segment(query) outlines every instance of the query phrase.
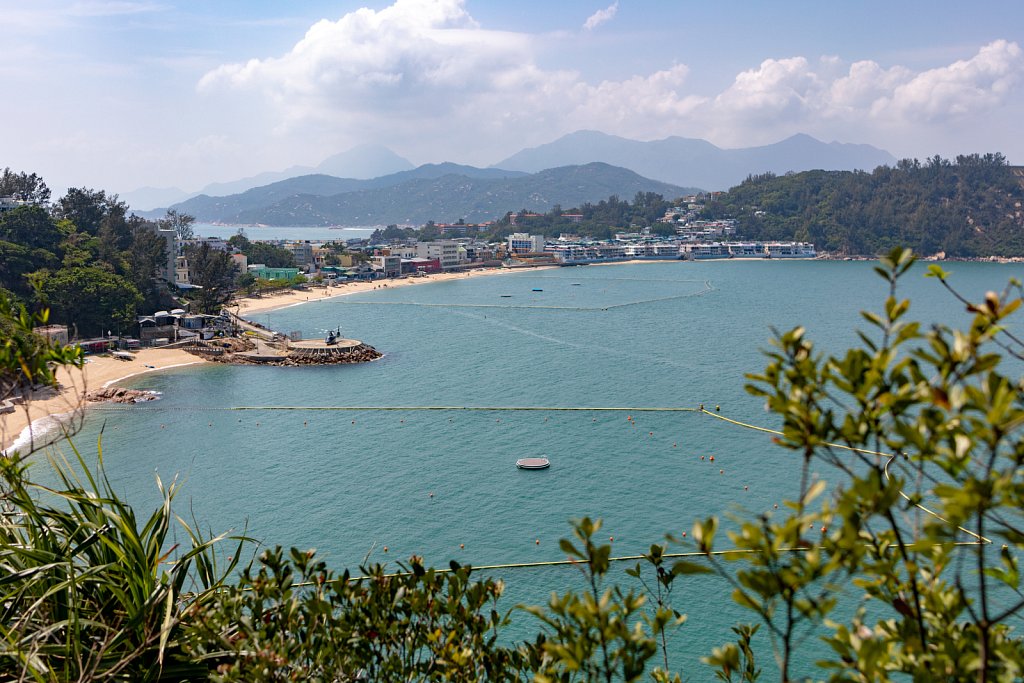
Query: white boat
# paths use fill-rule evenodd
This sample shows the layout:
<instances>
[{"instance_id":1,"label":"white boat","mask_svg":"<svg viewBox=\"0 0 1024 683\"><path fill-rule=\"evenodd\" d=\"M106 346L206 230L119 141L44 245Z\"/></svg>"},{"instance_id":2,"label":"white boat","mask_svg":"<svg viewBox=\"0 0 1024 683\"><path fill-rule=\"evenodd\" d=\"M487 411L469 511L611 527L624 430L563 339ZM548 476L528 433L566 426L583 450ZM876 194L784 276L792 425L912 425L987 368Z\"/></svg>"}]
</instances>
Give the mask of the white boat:
<instances>
[{"instance_id":1,"label":"white boat","mask_svg":"<svg viewBox=\"0 0 1024 683\"><path fill-rule=\"evenodd\" d=\"M547 458L539 457L534 458L523 458L516 461L517 468L522 469L545 469L550 467L550 462Z\"/></svg>"}]
</instances>

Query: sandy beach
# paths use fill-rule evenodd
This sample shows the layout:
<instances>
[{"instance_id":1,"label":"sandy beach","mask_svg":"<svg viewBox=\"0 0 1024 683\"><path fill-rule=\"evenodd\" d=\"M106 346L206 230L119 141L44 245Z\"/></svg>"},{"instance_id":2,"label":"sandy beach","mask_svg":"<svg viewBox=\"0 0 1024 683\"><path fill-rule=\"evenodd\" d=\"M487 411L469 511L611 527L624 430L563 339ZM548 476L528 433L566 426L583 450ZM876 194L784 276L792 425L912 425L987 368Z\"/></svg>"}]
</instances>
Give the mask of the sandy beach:
<instances>
[{"instance_id":1,"label":"sandy beach","mask_svg":"<svg viewBox=\"0 0 1024 683\"><path fill-rule=\"evenodd\" d=\"M205 362L201 359L180 349L153 348L140 350L131 361L120 360L110 356L86 356L87 361L82 369L59 368L57 372L60 390L45 389L38 392L25 404L15 406L15 412L0 415L0 450L6 450L15 444L20 450L45 445L61 435L56 420L72 431L81 421L85 405L84 396L88 392L140 374Z\"/></svg>"},{"instance_id":2,"label":"sandy beach","mask_svg":"<svg viewBox=\"0 0 1024 683\"><path fill-rule=\"evenodd\" d=\"M86 393L143 373L206 362L180 349L150 348L139 351L130 362L107 356L87 356L88 360L82 370L61 368L58 372L60 391L44 390L32 397L27 406L18 404L14 413L0 415L0 451L16 446L22 449L44 445L60 437L62 431L55 425L55 419L72 429L80 423L86 406L84 399ZM392 288L518 272L523 269L486 268L454 273L441 273L401 279L313 287L307 290L288 290L259 297L242 297L236 300L238 314L243 316L295 305L384 288ZM547 269L557 266L540 266L531 270Z\"/></svg>"},{"instance_id":3,"label":"sandy beach","mask_svg":"<svg viewBox=\"0 0 1024 683\"><path fill-rule=\"evenodd\" d=\"M524 269L494 268L481 268L468 271L432 274L421 277L345 283L332 286L318 286L305 290L285 290L280 292L266 294L259 297L239 297L234 303L238 305L237 314L242 315L259 313L289 306L384 288L388 289L430 283L520 272ZM537 270L553 268L558 266L539 266L530 269ZM371 344L373 340L364 340Z\"/></svg>"}]
</instances>

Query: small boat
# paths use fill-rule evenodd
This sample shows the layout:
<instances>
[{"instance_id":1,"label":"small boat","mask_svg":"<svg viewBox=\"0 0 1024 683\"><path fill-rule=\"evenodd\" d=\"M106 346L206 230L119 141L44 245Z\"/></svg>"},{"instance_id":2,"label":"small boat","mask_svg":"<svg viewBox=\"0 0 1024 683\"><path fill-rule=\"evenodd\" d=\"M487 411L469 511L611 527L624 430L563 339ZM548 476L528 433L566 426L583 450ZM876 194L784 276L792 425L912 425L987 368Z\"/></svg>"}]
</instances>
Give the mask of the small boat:
<instances>
[{"instance_id":1,"label":"small boat","mask_svg":"<svg viewBox=\"0 0 1024 683\"><path fill-rule=\"evenodd\" d=\"M581 286L581 283L571 283L571 286Z\"/></svg>"},{"instance_id":2,"label":"small boat","mask_svg":"<svg viewBox=\"0 0 1024 683\"><path fill-rule=\"evenodd\" d=\"M535 292L543 292L543 289L539 288L533 288L532 291Z\"/></svg>"},{"instance_id":3,"label":"small boat","mask_svg":"<svg viewBox=\"0 0 1024 683\"><path fill-rule=\"evenodd\" d=\"M513 296L511 295L500 295L502 299L503 298L510 298Z\"/></svg>"},{"instance_id":4,"label":"small boat","mask_svg":"<svg viewBox=\"0 0 1024 683\"><path fill-rule=\"evenodd\" d=\"M517 460L516 463L517 468L522 469L545 469L550 467L550 462L547 458L539 457L533 458L525 458Z\"/></svg>"}]
</instances>

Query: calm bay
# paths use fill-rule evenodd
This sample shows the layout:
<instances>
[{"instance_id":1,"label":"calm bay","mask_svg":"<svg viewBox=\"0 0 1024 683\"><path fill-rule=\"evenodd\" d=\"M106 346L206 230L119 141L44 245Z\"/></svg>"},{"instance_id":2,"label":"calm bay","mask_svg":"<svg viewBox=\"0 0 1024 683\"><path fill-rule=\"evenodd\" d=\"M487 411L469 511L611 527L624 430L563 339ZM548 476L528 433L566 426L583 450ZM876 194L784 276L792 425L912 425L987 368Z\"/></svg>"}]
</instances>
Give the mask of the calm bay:
<instances>
[{"instance_id":1,"label":"calm bay","mask_svg":"<svg viewBox=\"0 0 1024 683\"><path fill-rule=\"evenodd\" d=\"M687 408L720 406L722 415L775 429L779 425L744 388L746 374L763 370L772 327L782 330L801 324L823 352L838 352L857 342L856 330L868 328L858 311L880 310L888 289L867 262L793 261L648 262L644 263L531 271L351 295L253 316L274 329L315 337L340 326L343 336L361 339L386 354L378 362L352 366L280 368L207 364L137 378L130 386L163 392L160 401L128 409L113 407L92 410L74 444L90 458L102 427L103 457L113 484L143 510L157 501L154 477L187 479L177 509L214 531L243 530L267 544L315 548L334 567L356 569L362 561L392 562L421 554L429 564L445 567L450 559L477 565L564 560L557 541L569 533L567 520L587 515L604 519L603 537L613 537L614 556L638 554L668 534L688 530L697 517L764 511L796 493L799 464L766 436L692 412L553 410L557 408ZM673 641L680 667L704 681L698 658L731 637L727 626L744 617L718 580L701 578L678 589L675 606L690 617ZM962 307L918 266L903 281L900 295L912 298L911 316L922 321L961 325L969 319ZM507 609L520 602L538 603L578 582L576 569L556 567L498 572L508 584ZM958 290L974 300L1022 275L1020 264L955 263L946 265ZM550 457L552 468L537 472L516 470L517 457ZM319 410L315 407L439 407L446 410ZM531 617L519 614L512 638L537 630ZM550 410L514 411L497 408L526 406Z\"/></svg>"}]
</instances>

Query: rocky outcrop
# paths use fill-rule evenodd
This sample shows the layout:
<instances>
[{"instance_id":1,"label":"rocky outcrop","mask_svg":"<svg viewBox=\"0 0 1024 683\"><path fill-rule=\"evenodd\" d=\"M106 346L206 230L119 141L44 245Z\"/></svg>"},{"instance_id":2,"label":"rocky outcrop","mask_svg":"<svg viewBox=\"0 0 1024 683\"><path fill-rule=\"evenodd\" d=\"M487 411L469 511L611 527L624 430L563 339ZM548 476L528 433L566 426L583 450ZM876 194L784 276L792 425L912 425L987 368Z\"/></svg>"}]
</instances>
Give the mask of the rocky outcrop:
<instances>
[{"instance_id":1,"label":"rocky outcrop","mask_svg":"<svg viewBox=\"0 0 1024 683\"><path fill-rule=\"evenodd\" d=\"M154 400L159 397L154 392L112 386L90 392L85 397L88 402L108 402L126 404L130 404Z\"/></svg>"},{"instance_id":2,"label":"rocky outcrop","mask_svg":"<svg viewBox=\"0 0 1024 683\"><path fill-rule=\"evenodd\" d=\"M354 346L325 346L314 348L274 349L272 353L268 351L261 353L256 352L256 345L246 340L237 338L220 340L182 347L186 351L202 357L209 361L240 365L297 366L316 365L351 364L372 361L382 357L381 353L369 345L360 343Z\"/></svg>"}]
</instances>

